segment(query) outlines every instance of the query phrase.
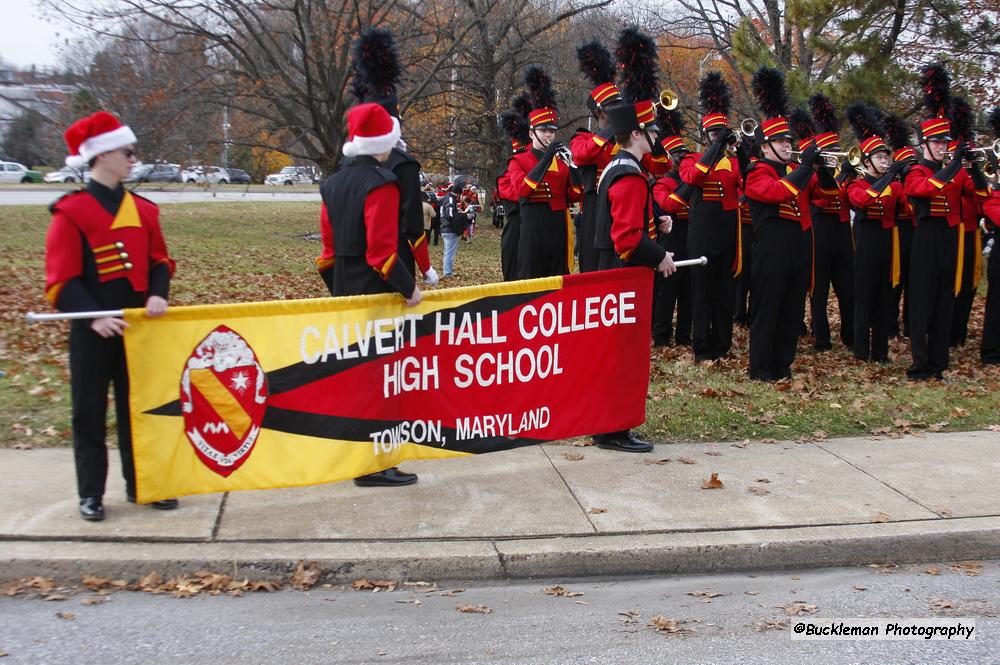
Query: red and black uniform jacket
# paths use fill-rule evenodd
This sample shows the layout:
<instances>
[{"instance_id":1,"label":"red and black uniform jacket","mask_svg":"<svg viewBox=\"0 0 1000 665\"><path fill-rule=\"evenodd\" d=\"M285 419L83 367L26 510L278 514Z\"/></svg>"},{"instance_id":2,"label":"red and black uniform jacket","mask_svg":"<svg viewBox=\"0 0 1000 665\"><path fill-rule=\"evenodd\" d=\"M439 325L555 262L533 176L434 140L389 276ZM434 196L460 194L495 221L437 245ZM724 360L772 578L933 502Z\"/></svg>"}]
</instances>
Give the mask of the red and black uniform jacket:
<instances>
[{"instance_id":1,"label":"red and black uniform jacket","mask_svg":"<svg viewBox=\"0 0 1000 665\"><path fill-rule=\"evenodd\" d=\"M170 258L159 224L158 207L149 200L126 191L121 185L112 190L92 180L85 189L63 196L50 207L52 218L46 237L46 298L60 311L94 311L144 306L147 298L153 294L167 299L175 262Z\"/></svg>"},{"instance_id":2,"label":"red and black uniform jacket","mask_svg":"<svg viewBox=\"0 0 1000 665\"><path fill-rule=\"evenodd\" d=\"M983 214L995 229L1000 229L1000 190L993 190L985 201L984 199L982 206Z\"/></svg>"},{"instance_id":3,"label":"red and black uniform jacket","mask_svg":"<svg viewBox=\"0 0 1000 665\"><path fill-rule=\"evenodd\" d=\"M657 226L654 218L652 193L647 179L637 159L630 153L623 150L609 163L599 183L596 225L595 248L604 251L613 251L625 265L643 265L656 268L664 258L665 250L656 242Z\"/></svg>"},{"instance_id":4,"label":"red and black uniform jacket","mask_svg":"<svg viewBox=\"0 0 1000 665\"><path fill-rule=\"evenodd\" d=\"M768 219L782 219L798 223L803 231L811 229L810 203L825 196L835 196L839 193L836 185L823 187L813 175L812 169L801 165L790 171L788 165L761 158L750 165L746 180L745 189L754 225Z\"/></svg>"},{"instance_id":5,"label":"red and black uniform jacket","mask_svg":"<svg viewBox=\"0 0 1000 665\"><path fill-rule=\"evenodd\" d=\"M666 213L670 215L676 220L689 220L689 202L692 190L691 186L681 180L680 174L676 171L671 171L665 176L657 180L653 186L653 197L656 204Z\"/></svg>"},{"instance_id":6,"label":"red and black uniform jacket","mask_svg":"<svg viewBox=\"0 0 1000 665\"><path fill-rule=\"evenodd\" d=\"M923 220L934 218L944 219L949 227L955 227L962 223L962 204L963 192L980 202L986 200L989 194L985 181L976 186L967 171L954 163L942 168L940 164L923 158L919 163L909 168L904 181L904 192L909 198L915 214L915 225L919 225Z\"/></svg>"},{"instance_id":7,"label":"red and black uniform jacket","mask_svg":"<svg viewBox=\"0 0 1000 665\"><path fill-rule=\"evenodd\" d=\"M508 164L507 176L508 180L507 190L510 196L516 196L524 212L525 204L545 204L554 212L565 211L572 202L579 201L582 197L582 187L572 184L569 167L561 159L553 158L538 181L530 176L544 153L533 148L512 156Z\"/></svg>"},{"instance_id":8,"label":"red and black uniform jacket","mask_svg":"<svg viewBox=\"0 0 1000 665\"><path fill-rule=\"evenodd\" d=\"M570 140L570 148L574 162L580 171L584 194L596 194L597 182L603 171L618 151L618 146L613 140L605 139L601 135L579 128Z\"/></svg>"},{"instance_id":9,"label":"red and black uniform jacket","mask_svg":"<svg viewBox=\"0 0 1000 665\"><path fill-rule=\"evenodd\" d=\"M735 157L723 156L713 167L701 163L703 153L688 153L682 160L679 167L680 177L693 188L690 204L697 216L696 208L702 201L717 203L724 212L738 210L740 197L742 193L742 180L739 163Z\"/></svg>"},{"instance_id":10,"label":"red and black uniform jacket","mask_svg":"<svg viewBox=\"0 0 1000 665\"><path fill-rule=\"evenodd\" d=\"M398 259L399 226L398 222L400 194L396 176L371 156L359 156L324 182L320 189L323 201L321 220L322 254L316 261L320 272L332 293L337 259L364 260L371 272L364 271L353 276L359 283L349 285L351 293L377 293L386 291L378 285L380 281L408 298L413 294L415 286L414 278ZM337 292L333 295L349 295Z\"/></svg>"},{"instance_id":11,"label":"red and black uniform jacket","mask_svg":"<svg viewBox=\"0 0 1000 665\"><path fill-rule=\"evenodd\" d=\"M837 194L833 196L827 196L822 194L812 201L812 206L811 213L813 216L820 215L828 215L843 224L849 223L851 218L850 213L850 203L848 199L848 189L849 185L841 185ZM814 191L819 193L818 181L817 186ZM851 184L858 181L854 180Z\"/></svg>"},{"instance_id":12,"label":"red and black uniform jacket","mask_svg":"<svg viewBox=\"0 0 1000 665\"><path fill-rule=\"evenodd\" d=\"M883 229L891 229L895 227L899 201L905 199L902 184L895 180L890 181L880 192L877 188L877 178L871 174L855 180L847 186L847 194L850 205L856 210L856 223L866 220L874 220L879 221Z\"/></svg>"},{"instance_id":13,"label":"red and black uniform jacket","mask_svg":"<svg viewBox=\"0 0 1000 665\"><path fill-rule=\"evenodd\" d=\"M431 267L423 221L422 197L420 187L420 164L407 152L394 147L385 166L396 175L400 194L400 211L399 215L400 237L400 254L405 251L404 242L408 247L421 274L426 273ZM407 266L410 270L413 266Z\"/></svg>"}]
</instances>

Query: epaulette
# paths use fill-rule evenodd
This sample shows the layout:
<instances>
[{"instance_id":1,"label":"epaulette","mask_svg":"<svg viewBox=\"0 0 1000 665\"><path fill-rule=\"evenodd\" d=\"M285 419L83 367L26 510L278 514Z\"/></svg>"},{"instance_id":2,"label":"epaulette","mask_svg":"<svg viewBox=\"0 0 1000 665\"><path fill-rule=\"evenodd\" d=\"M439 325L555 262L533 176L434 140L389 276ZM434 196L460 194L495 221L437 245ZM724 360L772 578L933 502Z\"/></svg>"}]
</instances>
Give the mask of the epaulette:
<instances>
[{"instance_id":1,"label":"epaulette","mask_svg":"<svg viewBox=\"0 0 1000 665\"><path fill-rule=\"evenodd\" d=\"M82 188L67 192L58 198L49 205L48 209L50 213L56 213L56 208L61 201L70 197L78 195L85 192L85 189Z\"/></svg>"}]
</instances>

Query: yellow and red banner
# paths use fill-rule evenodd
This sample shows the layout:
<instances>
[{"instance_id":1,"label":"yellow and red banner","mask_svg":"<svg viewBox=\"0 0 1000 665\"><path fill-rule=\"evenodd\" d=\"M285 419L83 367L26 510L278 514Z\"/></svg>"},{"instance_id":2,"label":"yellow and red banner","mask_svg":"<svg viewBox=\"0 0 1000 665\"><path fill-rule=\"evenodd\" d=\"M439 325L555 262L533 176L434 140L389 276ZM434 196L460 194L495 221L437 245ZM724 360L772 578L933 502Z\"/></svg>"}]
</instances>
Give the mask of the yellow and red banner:
<instances>
[{"instance_id":1,"label":"yellow and red banner","mask_svg":"<svg viewBox=\"0 0 1000 665\"><path fill-rule=\"evenodd\" d=\"M397 294L171 308L163 318L147 319L141 309L125 310L129 326L125 335L138 500L144 502L199 493L309 485L342 480L392 467L405 460L452 457L505 450L550 440L626 429L643 423L648 380L652 272L644 268L629 269L433 291L416 308L407 308Z\"/></svg>"}]
</instances>

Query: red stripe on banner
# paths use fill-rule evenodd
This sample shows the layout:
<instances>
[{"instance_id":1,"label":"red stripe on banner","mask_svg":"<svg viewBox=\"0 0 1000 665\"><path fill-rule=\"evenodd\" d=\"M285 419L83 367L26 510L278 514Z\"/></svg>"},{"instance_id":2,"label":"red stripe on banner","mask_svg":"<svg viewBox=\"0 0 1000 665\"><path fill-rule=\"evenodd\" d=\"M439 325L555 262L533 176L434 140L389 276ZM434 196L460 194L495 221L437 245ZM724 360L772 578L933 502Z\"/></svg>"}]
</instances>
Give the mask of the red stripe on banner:
<instances>
[{"instance_id":1,"label":"red stripe on banner","mask_svg":"<svg viewBox=\"0 0 1000 665\"><path fill-rule=\"evenodd\" d=\"M369 347L370 360L293 389L269 396L269 407L314 414L372 420L438 420L444 430L455 428L457 438L480 436L526 437L549 440L620 430L639 425L645 420L645 400L649 377L649 353L652 271L642 267L565 276L562 289L546 292L502 313L477 307L475 299L458 310L425 314L434 322L430 333L411 339L406 324L401 332L402 348L375 357L373 339ZM304 332L302 346L310 364L339 362L335 355L349 344L340 330Z\"/></svg>"}]
</instances>

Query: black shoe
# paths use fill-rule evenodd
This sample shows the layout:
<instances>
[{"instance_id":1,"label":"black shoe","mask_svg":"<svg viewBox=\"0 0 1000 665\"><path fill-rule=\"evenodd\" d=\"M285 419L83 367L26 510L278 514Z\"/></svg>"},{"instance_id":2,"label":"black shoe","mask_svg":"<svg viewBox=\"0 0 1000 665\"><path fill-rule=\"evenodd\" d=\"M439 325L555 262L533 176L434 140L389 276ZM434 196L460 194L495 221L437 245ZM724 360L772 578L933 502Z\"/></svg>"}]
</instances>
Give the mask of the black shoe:
<instances>
[{"instance_id":1,"label":"black shoe","mask_svg":"<svg viewBox=\"0 0 1000 665\"><path fill-rule=\"evenodd\" d=\"M409 473L401 471L396 467L379 472L362 476L354 479L355 485L363 487L392 486L401 486L413 484L417 482L418 478L417 474Z\"/></svg>"},{"instance_id":2,"label":"black shoe","mask_svg":"<svg viewBox=\"0 0 1000 665\"><path fill-rule=\"evenodd\" d=\"M79 511L83 519L89 521L102 521L105 517L105 513L101 497L82 497L79 501Z\"/></svg>"},{"instance_id":3,"label":"black shoe","mask_svg":"<svg viewBox=\"0 0 1000 665\"><path fill-rule=\"evenodd\" d=\"M171 498L153 502L147 505L158 510L172 510L178 508L179 504L178 500L175 498ZM136 503L136 499L135 496L126 494L126 498L129 503Z\"/></svg>"},{"instance_id":4,"label":"black shoe","mask_svg":"<svg viewBox=\"0 0 1000 665\"><path fill-rule=\"evenodd\" d=\"M598 447L611 450L616 450L624 452L645 453L653 450L653 444L638 438L630 431L627 432L604 435L597 443Z\"/></svg>"}]
</instances>

